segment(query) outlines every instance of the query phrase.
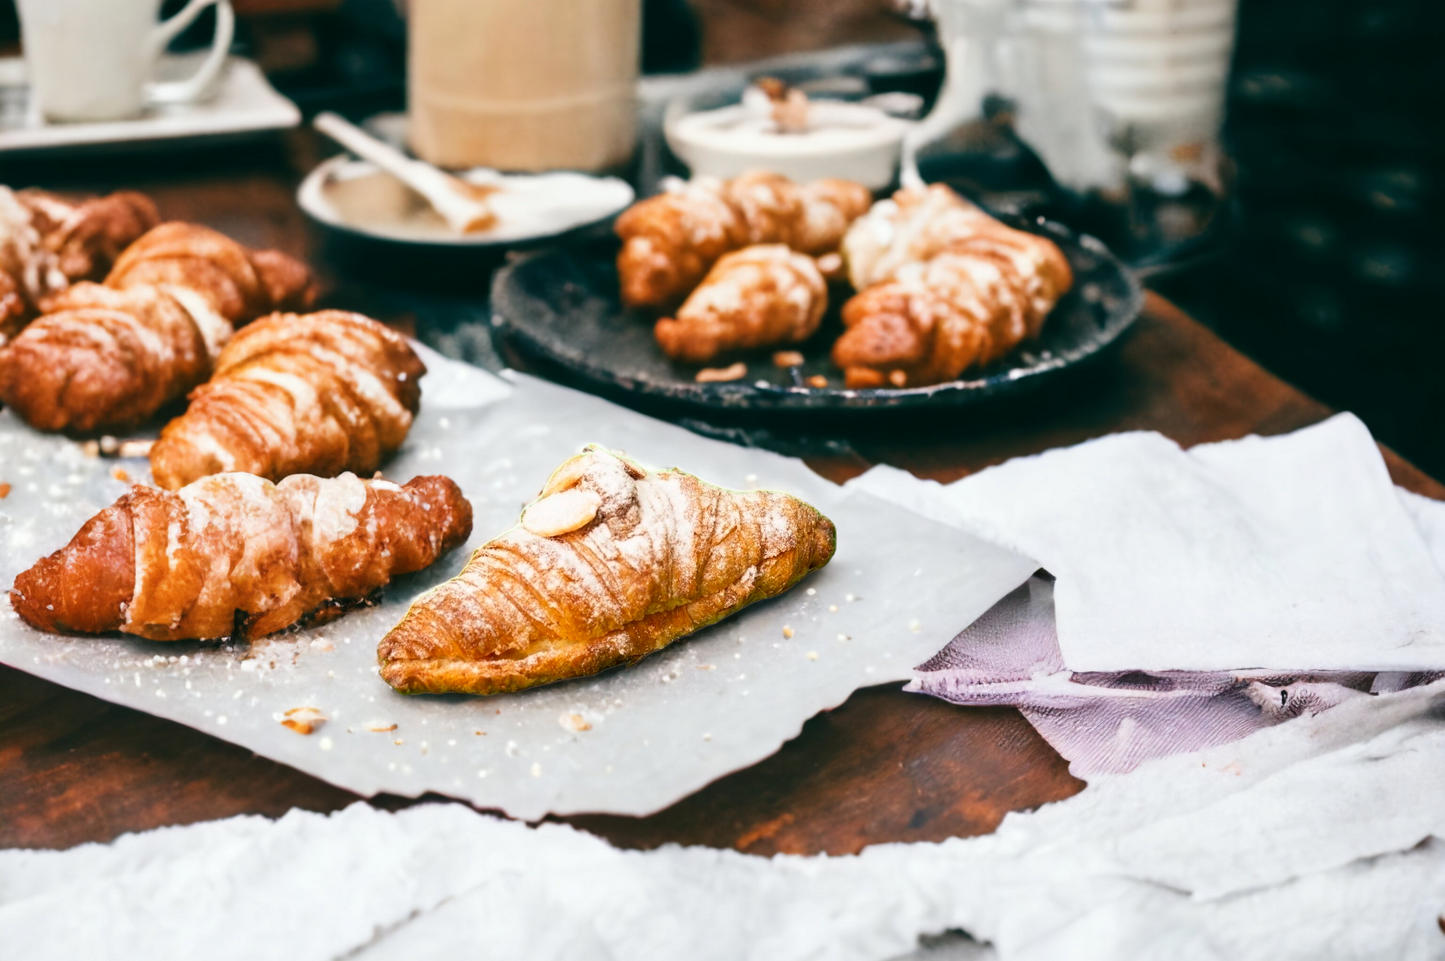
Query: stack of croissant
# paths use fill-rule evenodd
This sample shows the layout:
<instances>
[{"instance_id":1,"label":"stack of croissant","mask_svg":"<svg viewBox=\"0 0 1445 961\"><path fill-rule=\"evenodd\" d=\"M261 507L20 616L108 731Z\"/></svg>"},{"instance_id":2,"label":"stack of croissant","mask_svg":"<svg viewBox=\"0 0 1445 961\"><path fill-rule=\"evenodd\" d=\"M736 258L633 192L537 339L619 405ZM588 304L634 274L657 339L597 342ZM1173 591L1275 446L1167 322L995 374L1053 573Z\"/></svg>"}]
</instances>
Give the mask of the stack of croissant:
<instances>
[{"instance_id":1,"label":"stack of croissant","mask_svg":"<svg viewBox=\"0 0 1445 961\"><path fill-rule=\"evenodd\" d=\"M137 486L89 520L68 544L17 576L9 596L14 610L30 625L51 632L122 632L157 641L255 637L339 615L401 575L423 569L471 536L472 509L455 483L444 477L419 477L402 486L369 474L401 446L419 406L424 367L405 339L367 317L332 309L301 315L283 311L310 305L310 271L284 254L251 250L195 224L162 224L118 252L105 280L72 285L0 351L0 396L35 427L57 431L136 425L189 391L188 409L164 427L150 454L156 488ZM422 596L378 646L379 674L399 691L487 694L520 689L629 663L756 601L782 593L830 560L836 544L833 525L813 508L781 492L728 492L676 470L654 472L594 447L561 465L516 527L479 548L460 575ZM797 241L815 227L841 238L836 216L789 222L760 198L739 195L737 214L757 235Z\"/></svg>"},{"instance_id":2,"label":"stack of croissant","mask_svg":"<svg viewBox=\"0 0 1445 961\"><path fill-rule=\"evenodd\" d=\"M752 173L724 182L704 178L636 204L618 220L616 229L623 242L617 261L623 301L631 307L667 310L682 301L675 314L656 321L654 337L669 358L700 365L737 350L802 343L818 330L827 307L827 280L843 265L856 293L841 309L845 332L834 344L831 355L850 388L918 386L952 380L971 367L989 364L1040 332L1044 319L1072 284L1072 272L1061 250L1047 238L1007 227L944 186L906 188L870 208L871 196L860 184L827 180L800 186L774 174Z\"/></svg>"},{"instance_id":3,"label":"stack of croissant","mask_svg":"<svg viewBox=\"0 0 1445 961\"><path fill-rule=\"evenodd\" d=\"M404 338L368 317L333 309L298 316L316 296L309 268L278 251L252 250L202 225L160 223L149 201L136 195L116 195L80 205L67 237L12 249L55 249L55 263L75 267L25 304L37 311L0 348L0 399L34 428L79 433L135 428L184 397L189 407L164 427L149 456L158 490L138 486L88 522L69 544L16 578L11 604L29 623L46 630L93 632L119 630L156 640L266 634L367 596L398 574L418 570L470 536L471 508L454 483L443 477L419 477L403 487L370 475L402 445L418 407L424 366ZM42 231L38 212L28 221L41 238L59 238L58 228ZM146 216L122 224L117 201ZM59 206L44 213L53 222L63 217Z\"/></svg>"}]
</instances>

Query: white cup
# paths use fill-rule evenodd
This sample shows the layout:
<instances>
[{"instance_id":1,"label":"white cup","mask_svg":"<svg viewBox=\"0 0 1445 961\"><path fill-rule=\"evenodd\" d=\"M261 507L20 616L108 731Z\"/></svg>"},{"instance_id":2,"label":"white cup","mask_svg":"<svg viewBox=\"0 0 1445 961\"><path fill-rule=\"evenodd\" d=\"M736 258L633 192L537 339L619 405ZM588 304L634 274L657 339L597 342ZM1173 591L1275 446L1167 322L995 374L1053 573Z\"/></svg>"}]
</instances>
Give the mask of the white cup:
<instances>
[{"instance_id":1,"label":"white cup","mask_svg":"<svg viewBox=\"0 0 1445 961\"><path fill-rule=\"evenodd\" d=\"M229 0L192 0L179 13L162 23L156 23L162 0L19 0L18 6L32 94L32 109L50 121L108 121L138 116L147 106L188 102L204 96L223 67L234 30L234 16ZM187 80L160 84L152 80L159 60L168 43L211 4L217 9L216 32L210 52L199 70Z\"/></svg>"}]
</instances>

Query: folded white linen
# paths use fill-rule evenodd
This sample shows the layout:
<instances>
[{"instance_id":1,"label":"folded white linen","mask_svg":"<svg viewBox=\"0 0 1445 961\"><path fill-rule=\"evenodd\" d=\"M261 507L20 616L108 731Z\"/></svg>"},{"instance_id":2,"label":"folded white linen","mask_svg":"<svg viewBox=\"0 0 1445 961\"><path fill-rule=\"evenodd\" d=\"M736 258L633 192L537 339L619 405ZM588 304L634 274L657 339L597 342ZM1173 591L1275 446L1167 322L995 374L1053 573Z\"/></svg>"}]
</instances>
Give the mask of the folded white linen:
<instances>
[{"instance_id":1,"label":"folded white linen","mask_svg":"<svg viewBox=\"0 0 1445 961\"><path fill-rule=\"evenodd\" d=\"M1129 776L1102 779L1074 798L1006 819L995 835L933 844L880 845L850 857L755 857L701 848L620 851L569 827L502 821L457 805L425 805L391 815L359 804L330 816L294 811L276 822L253 816L154 831L66 851L0 851L0 939L7 961L62 957L362 959L460 957L617 961L820 958L865 961L898 956L922 934L960 927L993 944L1002 961L1060 958L1313 959L1332 957L1440 957L1445 944L1437 925L1445 894L1445 815L1439 805L1445 681L1385 698L1363 698L1222 747L1147 763ZM1320 785L1338 796L1325 804L1299 795Z\"/></svg>"},{"instance_id":2,"label":"folded white linen","mask_svg":"<svg viewBox=\"0 0 1445 961\"><path fill-rule=\"evenodd\" d=\"M1008 462L946 486L918 480L905 472L879 466L848 483L1032 557L1056 576L1058 639L1064 662L1072 671L1235 671L1245 669L1334 671L1445 670L1445 577L1395 489L1370 433L1354 415L1342 414L1288 435L1199 445L1186 451L1156 433L1124 433ZM1445 555L1445 533L1432 527L1429 536Z\"/></svg>"}]
</instances>

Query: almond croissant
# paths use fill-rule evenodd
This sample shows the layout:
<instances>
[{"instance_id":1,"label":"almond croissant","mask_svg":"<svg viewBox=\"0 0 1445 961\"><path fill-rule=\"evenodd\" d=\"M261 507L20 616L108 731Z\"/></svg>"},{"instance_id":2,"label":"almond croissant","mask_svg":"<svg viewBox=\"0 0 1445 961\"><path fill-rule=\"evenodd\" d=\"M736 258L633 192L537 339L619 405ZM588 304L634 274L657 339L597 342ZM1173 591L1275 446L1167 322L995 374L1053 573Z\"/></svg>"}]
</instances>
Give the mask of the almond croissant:
<instances>
[{"instance_id":1,"label":"almond croissant","mask_svg":"<svg viewBox=\"0 0 1445 961\"><path fill-rule=\"evenodd\" d=\"M315 299L314 280L308 267L280 251L250 249L213 230L197 224L174 222L155 227L128 247L119 258L105 281L107 285L124 290L139 285L169 285L195 290L206 298L214 310L236 325L278 310L307 309Z\"/></svg>"},{"instance_id":2,"label":"almond croissant","mask_svg":"<svg viewBox=\"0 0 1445 961\"><path fill-rule=\"evenodd\" d=\"M241 329L220 354L212 378L192 393L187 411L164 428L151 453L151 468L157 485L173 490L207 475L227 471L243 471L276 480L296 472L331 476L348 470L369 475L404 442L420 402L420 378L427 370L402 336L360 314L331 310L304 315L274 314Z\"/></svg>"},{"instance_id":3,"label":"almond croissant","mask_svg":"<svg viewBox=\"0 0 1445 961\"><path fill-rule=\"evenodd\" d=\"M813 258L780 244L752 246L723 256L677 312L677 318L661 318L654 327L655 340L672 359L702 364L729 350L801 342L817 330L827 306L827 285Z\"/></svg>"},{"instance_id":4,"label":"almond croissant","mask_svg":"<svg viewBox=\"0 0 1445 961\"><path fill-rule=\"evenodd\" d=\"M381 640L378 651L382 678L401 693L501 693L594 673L637 660L756 601L782 593L830 560L835 548L835 526L814 508L787 494L768 491L735 492L714 487L678 470L650 472L595 446L560 466L517 526L478 549L460 575L419 597L399 624Z\"/></svg>"},{"instance_id":5,"label":"almond croissant","mask_svg":"<svg viewBox=\"0 0 1445 961\"><path fill-rule=\"evenodd\" d=\"M186 289L140 286L122 291L92 283L80 283L52 299L52 312L35 321L0 351L0 398L32 426L44 430L117 430L136 426L208 378L214 362L232 332L231 324L212 310L204 299Z\"/></svg>"},{"instance_id":6,"label":"almond croissant","mask_svg":"<svg viewBox=\"0 0 1445 961\"><path fill-rule=\"evenodd\" d=\"M633 205L617 219L615 231L624 242L617 261L622 301L630 306L664 308L681 301L704 277L712 265L726 253L756 244L784 244L802 253L817 256L837 248L851 222L868 209L872 195L863 185L841 180L823 180L801 186L775 173L751 172L726 182L700 177L678 189L660 194Z\"/></svg>"},{"instance_id":7,"label":"almond croissant","mask_svg":"<svg viewBox=\"0 0 1445 961\"><path fill-rule=\"evenodd\" d=\"M11 603L22 618L40 630L94 633L118 630L159 641L264 635L283 629L311 614L340 612L336 601L361 600L399 575L422 569L470 536L472 509L453 482L443 476L417 477L403 487L384 480L360 480L350 473L331 480L297 474L276 485L250 474L219 474L172 493L137 486L87 522L68 544L16 577Z\"/></svg>"}]
</instances>

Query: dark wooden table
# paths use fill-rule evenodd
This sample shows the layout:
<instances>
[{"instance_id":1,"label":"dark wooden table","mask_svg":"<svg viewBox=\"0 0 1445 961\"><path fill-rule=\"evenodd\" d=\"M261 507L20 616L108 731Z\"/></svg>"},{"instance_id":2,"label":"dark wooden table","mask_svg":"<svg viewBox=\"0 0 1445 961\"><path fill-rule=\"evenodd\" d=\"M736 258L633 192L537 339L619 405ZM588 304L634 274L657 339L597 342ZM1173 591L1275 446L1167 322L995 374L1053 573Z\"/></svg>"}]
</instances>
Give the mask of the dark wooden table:
<instances>
[{"instance_id":1,"label":"dark wooden table","mask_svg":"<svg viewBox=\"0 0 1445 961\"><path fill-rule=\"evenodd\" d=\"M1008 811L1035 807L1081 790L1061 759L1013 709L960 707L900 691L898 684L859 690L840 708L817 716L773 757L726 777L651 817L581 816L565 819L625 847L650 847L671 841L733 848L753 853L845 853L878 842L932 840L990 832ZM278 816L293 807L329 812L359 800L355 795L206 734L0 667L0 847L62 847L114 838L121 833L250 813ZM857 455L809 461L821 474L841 481L880 461L940 480L952 480L1009 458L1128 429L1155 429L1185 445L1297 429L1325 418L1331 410L1272 376L1161 298L1150 295L1143 318L1121 346L1065 394L1046 395L992 410L967 411L932 421L927 432L850 438ZM315 262L326 280L324 302L368 311L366 288L331 275L292 196L301 176L321 158L316 140L299 132L266 144L107 161L0 165L0 182L73 190L142 189L155 197L165 217L203 222L252 245L277 247ZM1384 453L1397 484L1445 500L1445 488L1388 451ZM371 803L392 809L413 801L383 795ZM393 309L379 318L404 325L409 318Z\"/></svg>"}]
</instances>

